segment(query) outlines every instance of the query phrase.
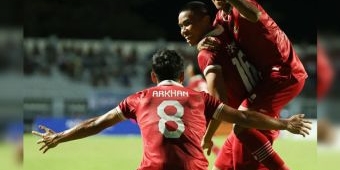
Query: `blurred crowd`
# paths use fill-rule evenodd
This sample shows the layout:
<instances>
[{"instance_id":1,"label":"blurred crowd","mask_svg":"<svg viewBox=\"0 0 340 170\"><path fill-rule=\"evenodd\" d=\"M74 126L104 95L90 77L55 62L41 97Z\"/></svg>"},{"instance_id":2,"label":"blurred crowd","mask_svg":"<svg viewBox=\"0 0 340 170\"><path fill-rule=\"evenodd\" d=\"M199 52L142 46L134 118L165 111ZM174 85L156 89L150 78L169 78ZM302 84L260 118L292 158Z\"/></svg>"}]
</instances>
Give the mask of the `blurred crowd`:
<instances>
[{"instance_id":1,"label":"blurred crowd","mask_svg":"<svg viewBox=\"0 0 340 170\"><path fill-rule=\"evenodd\" d=\"M150 67L149 61L153 54L157 49L165 47L169 48L171 42L161 41L154 41L148 46L142 43L132 42L126 44L117 42L108 38L96 41L86 40L65 40L59 39L54 36L43 39L31 39L24 42L24 76L31 76L35 75L46 76L52 76L56 73L60 73L65 77L73 81L88 83L94 87L108 87L112 86L131 87L132 84L138 84L140 89L151 85L149 75ZM309 75L309 78L306 84L305 89L301 94L307 97L315 97L316 77L316 50L314 46L302 45L296 47ZM196 62L196 49L188 46L184 42L171 47L177 50L187 61Z\"/></svg>"},{"instance_id":2,"label":"blurred crowd","mask_svg":"<svg viewBox=\"0 0 340 170\"><path fill-rule=\"evenodd\" d=\"M22 33L20 28L10 27L4 28L0 27L0 95L0 149L2 154L1 169L14 169L12 170L20 169L23 161L22 138L23 129L21 125L22 125L22 99L14 97L4 92L14 93L20 91L17 84L11 84L6 80L12 79L14 74L14 77L22 75Z\"/></svg>"},{"instance_id":3,"label":"blurred crowd","mask_svg":"<svg viewBox=\"0 0 340 170\"><path fill-rule=\"evenodd\" d=\"M3 30L1 28L0 33L0 73L5 73L12 72L21 73L22 71L22 38L20 32L21 31L17 29Z\"/></svg>"},{"instance_id":4,"label":"blurred crowd","mask_svg":"<svg viewBox=\"0 0 340 170\"><path fill-rule=\"evenodd\" d=\"M154 47L149 48L145 47L140 51L137 43L130 43L128 50L120 43L114 43L114 41L110 39L105 39L94 42L87 42L84 40L72 41L66 41L58 40L56 37L52 36L42 40L32 40L28 43L24 43L24 76L31 76L37 75L44 76L53 76L56 72L59 73L73 81L88 83L95 87L106 87L114 85L125 87L130 87L134 83L140 83L141 88L150 85L149 78L150 62L153 52L162 47L166 44L155 40ZM179 48L175 49L182 52L181 53L184 57L190 60L194 57L194 53L189 53Z\"/></svg>"}]
</instances>

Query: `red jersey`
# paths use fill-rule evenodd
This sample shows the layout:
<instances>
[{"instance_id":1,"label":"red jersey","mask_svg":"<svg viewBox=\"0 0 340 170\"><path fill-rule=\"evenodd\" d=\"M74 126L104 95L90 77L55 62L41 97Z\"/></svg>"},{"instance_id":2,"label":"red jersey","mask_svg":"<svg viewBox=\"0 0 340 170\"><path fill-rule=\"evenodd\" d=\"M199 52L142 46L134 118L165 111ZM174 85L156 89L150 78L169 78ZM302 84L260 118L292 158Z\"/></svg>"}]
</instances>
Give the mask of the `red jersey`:
<instances>
[{"instance_id":1,"label":"red jersey","mask_svg":"<svg viewBox=\"0 0 340 170\"><path fill-rule=\"evenodd\" d=\"M205 76L210 69L217 67L221 68L222 70L224 82L224 87L226 88L227 96L227 104L234 108L238 108L241 103L249 94L252 91L259 79L258 71L247 61L242 52L235 45L231 40L224 30L223 26L217 25L215 29L211 32L206 35L209 36L213 36L220 41L222 46L227 48L222 48L218 51L214 52L207 50L201 50L198 55L198 64L202 72Z\"/></svg>"},{"instance_id":2,"label":"red jersey","mask_svg":"<svg viewBox=\"0 0 340 170\"><path fill-rule=\"evenodd\" d=\"M200 144L206 129L207 123L212 117L214 113L220 111L219 107L224 106L221 102L204 92L198 92L184 87L180 84L173 81L164 80L158 86L149 88L132 95L128 97L118 105L121 115L126 118L135 119L140 127L144 150L143 159L138 170L207 170L208 166L208 162L204 155Z\"/></svg>"},{"instance_id":3,"label":"red jersey","mask_svg":"<svg viewBox=\"0 0 340 170\"><path fill-rule=\"evenodd\" d=\"M187 87L196 91L201 91L208 92L207 88L207 84L204 78L200 75L196 75L194 76L193 76L189 79Z\"/></svg>"},{"instance_id":4,"label":"red jersey","mask_svg":"<svg viewBox=\"0 0 340 170\"><path fill-rule=\"evenodd\" d=\"M247 0L259 9L261 13L259 20L255 23L249 21L240 15L237 9L233 7L230 14L224 14L221 9L216 15L214 24L219 24L225 27L241 49L245 54L250 62L256 67L256 69L262 73L263 78L267 78L272 71L282 70L282 74L285 76L292 76L299 80L307 78L307 74L290 41L286 35L275 22L267 13L260 4L253 0Z\"/></svg>"},{"instance_id":5,"label":"red jersey","mask_svg":"<svg viewBox=\"0 0 340 170\"><path fill-rule=\"evenodd\" d=\"M333 80L334 73L332 65L331 65L328 57L323 47L322 47L319 42L317 45L317 98L318 100L322 100L329 90L332 84Z\"/></svg>"}]
</instances>

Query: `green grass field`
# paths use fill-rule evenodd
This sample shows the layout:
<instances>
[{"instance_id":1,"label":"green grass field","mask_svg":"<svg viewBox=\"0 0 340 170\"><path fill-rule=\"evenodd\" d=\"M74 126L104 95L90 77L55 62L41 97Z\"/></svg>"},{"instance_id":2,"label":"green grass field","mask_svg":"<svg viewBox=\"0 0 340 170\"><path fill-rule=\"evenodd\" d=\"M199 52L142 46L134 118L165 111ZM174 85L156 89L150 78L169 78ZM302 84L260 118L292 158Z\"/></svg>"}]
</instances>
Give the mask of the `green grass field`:
<instances>
[{"instance_id":1,"label":"green grass field","mask_svg":"<svg viewBox=\"0 0 340 170\"><path fill-rule=\"evenodd\" d=\"M318 169L323 170L321 169L328 170L339 170L340 164L339 160L340 156L339 148L336 150L318 150L317 158L318 162Z\"/></svg>"},{"instance_id":2,"label":"green grass field","mask_svg":"<svg viewBox=\"0 0 340 170\"><path fill-rule=\"evenodd\" d=\"M141 139L135 136L95 136L79 140L61 144L56 148L50 150L44 154L38 150L40 146L35 143L39 138L28 134L24 136L24 170L37 170L41 169L56 170L134 170L138 166L141 159L142 150ZM305 140L306 141L287 140L279 139L274 146L279 153L292 169L293 170L317 170L316 162L317 158L316 151L316 142ZM215 137L214 140L218 146L222 145L224 139L220 137ZM216 156L212 155L208 157L211 166Z\"/></svg>"},{"instance_id":3,"label":"green grass field","mask_svg":"<svg viewBox=\"0 0 340 170\"><path fill-rule=\"evenodd\" d=\"M0 141L0 153L1 157L0 162L0 170L22 170L22 166L17 162L16 157L16 146L15 144L2 141Z\"/></svg>"}]
</instances>

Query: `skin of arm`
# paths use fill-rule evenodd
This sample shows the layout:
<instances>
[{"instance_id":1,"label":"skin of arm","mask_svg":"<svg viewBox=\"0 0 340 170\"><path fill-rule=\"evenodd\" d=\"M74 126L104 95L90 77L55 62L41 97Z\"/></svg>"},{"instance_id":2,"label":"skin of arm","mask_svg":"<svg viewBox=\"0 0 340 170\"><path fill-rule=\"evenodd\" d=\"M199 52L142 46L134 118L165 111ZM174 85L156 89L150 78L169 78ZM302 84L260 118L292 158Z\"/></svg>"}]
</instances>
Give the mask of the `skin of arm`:
<instances>
[{"instance_id":1,"label":"skin of arm","mask_svg":"<svg viewBox=\"0 0 340 170\"><path fill-rule=\"evenodd\" d=\"M313 122L303 119L304 114L300 114L294 115L288 119L276 119L256 111L242 111L238 110L226 105L223 105L222 111L214 115L214 118L223 121L232 122L241 125L245 127L266 130L287 130L294 134L300 134L304 136L308 134L311 128L310 124Z\"/></svg>"},{"instance_id":2,"label":"skin of arm","mask_svg":"<svg viewBox=\"0 0 340 170\"><path fill-rule=\"evenodd\" d=\"M118 113L117 107L100 116L88 119L69 129L61 132L57 133L50 129L44 126L40 125L39 128L45 131L45 133L40 133L36 131L32 131L32 134L36 135L41 137L41 139L37 141L38 144L43 143L43 146L38 150L43 150L43 154L44 153L51 148L53 148L57 146L57 145L61 143L79 139L94 135L109 127L114 125L124 120Z\"/></svg>"},{"instance_id":3,"label":"skin of arm","mask_svg":"<svg viewBox=\"0 0 340 170\"><path fill-rule=\"evenodd\" d=\"M313 122L303 119L304 114L300 114L294 115L288 119L276 119L256 111L243 111L235 109L229 106L224 104L220 109L222 109L214 115L213 118L219 120L228 122L232 122L239 125L250 128L254 128L264 130L287 130L294 134L299 134L303 136L308 135L311 128L310 124Z\"/></svg>"},{"instance_id":4,"label":"skin of arm","mask_svg":"<svg viewBox=\"0 0 340 170\"><path fill-rule=\"evenodd\" d=\"M235 109L232 108L226 105L224 105L220 113L215 115L214 114L214 118L218 120L230 122L233 122L244 127L260 129L265 130L286 130L288 125L288 121L284 119L278 119L272 118L263 114L259 112L253 111L242 111Z\"/></svg>"},{"instance_id":5,"label":"skin of arm","mask_svg":"<svg viewBox=\"0 0 340 170\"><path fill-rule=\"evenodd\" d=\"M86 120L72 128L67 130L60 133L59 134L60 138L59 139L59 143L60 143L83 138L94 135L109 127L114 125L123 120L115 113L118 113L116 109L113 109L103 115L93 118Z\"/></svg>"},{"instance_id":6,"label":"skin of arm","mask_svg":"<svg viewBox=\"0 0 340 170\"><path fill-rule=\"evenodd\" d=\"M242 111L238 110L226 105L222 104L216 114L215 113L211 122L215 119L220 121L224 121L234 123L237 125L240 125L244 127L255 128L265 130L286 130L294 134L299 134L305 137L305 136L309 134L309 130L311 130L311 121L303 119L304 114L300 114L294 115L288 119L276 119L255 111ZM203 149L208 149L206 154L210 155L213 144L212 139L212 134L214 134L216 130L211 128L209 134L206 133L202 142L201 145Z\"/></svg>"},{"instance_id":7,"label":"skin of arm","mask_svg":"<svg viewBox=\"0 0 340 170\"><path fill-rule=\"evenodd\" d=\"M223 85L224 85L223 77L222 74L222 70L219 68L213 68L208 71L205 76L208 88L208 90L209 94L219 99L223 102L226 103L227 101L226 90ZM216 119L212 119L209 123L207 127L207 130L204 138L211 139L221 123L221 120Z\"/></svg>"},{"instance_id":8,"label":"skin of arm","mask_svg":"<svg viewBox=\"0 0 340 170\"><path fill-rule=\"evenodd\" d=\"M240 12L241 16L252 22L256 22L258 21L261 14L261 13L257 8L256 6L255 6L251 3L246 0L227 0L228 2Z\"/></svg>"}]
</instances>

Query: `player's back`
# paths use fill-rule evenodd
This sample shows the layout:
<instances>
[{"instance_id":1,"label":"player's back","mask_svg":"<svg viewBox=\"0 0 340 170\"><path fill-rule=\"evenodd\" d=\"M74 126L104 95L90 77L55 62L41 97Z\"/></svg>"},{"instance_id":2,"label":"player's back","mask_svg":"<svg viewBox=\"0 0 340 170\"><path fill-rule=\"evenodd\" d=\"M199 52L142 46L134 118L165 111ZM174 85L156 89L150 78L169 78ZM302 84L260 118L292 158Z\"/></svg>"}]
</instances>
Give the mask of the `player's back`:
<instances>
[{"instance_id":1,"label":"player's back","mask_svg":"<svg viewBox=\"0 0 340 170\"><path fill-rule=\"evenodd\" d=\"M144 146L144 151L143 160L139 169L164 170L190 170L203 170L207 169L208 163L203 153L200 143L205 131L207 123L207 119L203 111L207 109L205 103L204 95L203 94L184 87L179 84L172 82L161 82L158 86L150 88L140 92L140 96L139 105L136 109L136 119L140 128ZM213 112L211 110L208 117L209 120Z\"/></svg>"}]
</instances>

